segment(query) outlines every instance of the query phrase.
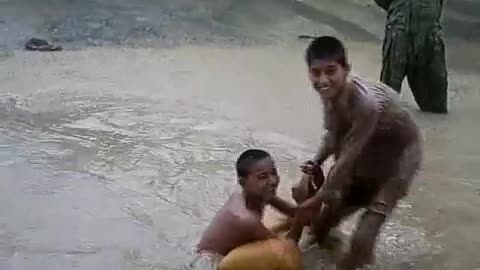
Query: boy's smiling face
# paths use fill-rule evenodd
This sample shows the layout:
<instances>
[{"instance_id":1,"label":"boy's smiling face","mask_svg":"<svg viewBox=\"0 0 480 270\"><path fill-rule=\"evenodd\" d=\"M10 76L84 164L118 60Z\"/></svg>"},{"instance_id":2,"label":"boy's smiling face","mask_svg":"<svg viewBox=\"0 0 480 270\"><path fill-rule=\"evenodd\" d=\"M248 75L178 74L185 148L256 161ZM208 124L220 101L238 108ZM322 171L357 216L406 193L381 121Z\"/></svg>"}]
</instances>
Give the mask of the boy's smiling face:
<instances>
[{"instance_id":1,"label":"boy's smiling face","mask_svg":"<svg viewBox=\"0 0 480 270\"><path fill-rule=\"evenodd\" d=\"M248 175L240 180L243 182L242 186L244 191L246 195L257 198L265 202L271 199L275 194L280 181L274 161L270 158L264 158L256 162L250 167L248 171Z\"/></svg>"},{"instance_id":2,"label":"boy's smiling face","mask_svg":"<svg viewBox=\"0 0 480 270\"><path fill-rule=\"evenodd\" d=\"M345 87L346 82L348 73L348 68L343 67L337 60L330 59L320 60L315 60L308 66L309 77L313 87L321 97L331 100L337 98L341 93Z\"/></svg>"}]
</instances>

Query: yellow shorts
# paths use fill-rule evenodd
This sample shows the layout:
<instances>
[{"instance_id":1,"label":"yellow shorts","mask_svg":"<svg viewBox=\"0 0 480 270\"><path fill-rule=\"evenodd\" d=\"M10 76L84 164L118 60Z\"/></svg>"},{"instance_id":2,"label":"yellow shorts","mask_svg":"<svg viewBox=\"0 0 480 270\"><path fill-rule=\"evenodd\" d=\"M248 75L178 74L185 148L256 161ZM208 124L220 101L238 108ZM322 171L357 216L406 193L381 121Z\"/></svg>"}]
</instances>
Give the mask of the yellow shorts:
<instances>
[{"instance_id":1,"label":"yellow shorts","mask_svg":"<svg viewBox=\"0 0 480 270\"><path fill-rule=\"evenodd\" d=\"M258 241L244 245L233 250L224 257L221 261L218 268L220 270L299 270L303 268L300 251L297 245L292 240L284 239L268 239L270 240Z\"/></svg>"}]
</instances>

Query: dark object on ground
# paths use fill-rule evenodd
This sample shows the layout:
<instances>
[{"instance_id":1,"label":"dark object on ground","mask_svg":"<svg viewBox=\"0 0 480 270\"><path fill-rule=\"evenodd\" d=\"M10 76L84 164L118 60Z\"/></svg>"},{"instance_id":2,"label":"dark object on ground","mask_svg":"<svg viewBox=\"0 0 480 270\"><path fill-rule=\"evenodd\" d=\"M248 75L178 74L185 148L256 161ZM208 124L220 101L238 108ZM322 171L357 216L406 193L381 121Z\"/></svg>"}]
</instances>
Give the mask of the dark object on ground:
<instances>
[{"instance_id":1,"label":"dark object on ground","mask_svg":"<svg viewBox=\"0 0 480 270\"><path fill-rule=\"evenodd\" d=\"M302 35L298 35L298 39L314 39L318 37L310 35L305 35L306 34Z\"/></svg>"},{"instance_id":2,"label":"dark object on ground","mask_svg":"<svg viewBox=\"0 0 480 270\"><path fill-rule=\"evenodd\" d=\"M47 42L46 40L37 38L32 38L27 41L25 45L25 49L31 51L61 51L63 48L59 45L53 45Z\"/></svg>"}]
</instances>

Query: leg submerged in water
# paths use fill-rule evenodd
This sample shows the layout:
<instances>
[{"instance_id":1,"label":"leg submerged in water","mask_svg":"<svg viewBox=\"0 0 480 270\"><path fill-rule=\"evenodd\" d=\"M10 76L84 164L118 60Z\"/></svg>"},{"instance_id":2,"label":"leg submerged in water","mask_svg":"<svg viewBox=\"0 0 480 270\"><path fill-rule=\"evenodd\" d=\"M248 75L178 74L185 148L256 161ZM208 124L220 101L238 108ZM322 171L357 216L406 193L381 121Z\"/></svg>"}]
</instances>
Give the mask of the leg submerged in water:
<instances>
[{"instance_id":1,"label":"leg submerged in water","mask_svg":"<svg viewBox=\"0 0 480 270\"><path fill-rule=\"evenodd\" d=\"M399 93L401 92L402 83L406 74L409 56L409 40L408 33L403 30L387 30L386 33L382 48L382 66L380 80L387 85Z\"/></svg>"},{"instance_id":2,"label":"leg submerged in water","mask_svg":"<svg viewBox=\"0 0 480 270\"><path fill-rule=\"evenodd\" d=\"M375 263L375 245L379 234L385 222L392 214L400 199L406 196L408 188L417 170L418 170L420 153L418 151L418 144L414 144L407 148L399 163L401 171L399 174L400 177L395 177L386 182L375 196L372 202L365 213L363 213L353 237L349 251L338 264L338 270L354 270L365 265L370 265Z\"/></svg>"},{"instance_id":3,"label":"leg submerged in water","mask_svg":"<svg viewBox=\"0 0 480 270\"><path fill-rule=\"evenodd\" d=\"M329 234L333 228L337 227L343 219L347 218L359 209L359 207L353 206L344 206L340 205L334 206L330 205L324 205L316 216L315 215L312 221L313 230L318 246L324 246L327 242Z\"/></svg>"},{"instance_id":4,"label":"leg submerged in water","mask_svg":"<svg viewBox=\"0 0 480 270\"><path fill-rule=\"evenodd\" d=\"M338 264L338 270L353 270L366 265L373 265L375 262L375 255L374 253L377 237L384 223L386 218L384 215L370 211L363 214L356 230L354 234L349 252L346 255Z\"/></svg>"},{"instance_id":5,"label":"leg submerged in water","mask_svg":"<svg viewBox=\"0 0 480 270\"><path fill-rule=\"evenodd\" d=\"M439 33L435 33L428 39L429 43L425 52L419 53L419 63L410 66L407 73L407 78L414 97L420 109L425 112L438 113L448 113L448 97L447 93L448 83L448 77L445 56L445 48L443 40Z\"/></svg>"}]
</instances>

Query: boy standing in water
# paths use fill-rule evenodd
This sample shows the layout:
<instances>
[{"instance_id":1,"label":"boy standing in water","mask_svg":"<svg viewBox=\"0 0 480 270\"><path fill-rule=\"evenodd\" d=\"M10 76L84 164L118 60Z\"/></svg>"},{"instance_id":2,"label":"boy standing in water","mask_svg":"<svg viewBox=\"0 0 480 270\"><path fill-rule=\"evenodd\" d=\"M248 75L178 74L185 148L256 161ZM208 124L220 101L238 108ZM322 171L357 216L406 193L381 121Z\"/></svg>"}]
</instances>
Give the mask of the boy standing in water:
<instances>
[{"instance_id":1,"label":"boy standing in water","mask_svg":"<svg viewBox=\"0 0 480 270\"><path fill-rule=\"evenodd\" d=\"M412 181L421 164L422 154L420 131L411 115L400 105L398 95L389 87L381 83L371 83L349 74L350 70L345 49L342 43L334 37L324 36L314 39L306 51L306 58L311 84L322 100L324 112L324 124L326 131L323 144L313 160L306 163L302 168L303 172L314 177L323 177L320 167L329 156L334 155L335 162L324 182L315 194L300 205L297 211L299 217L295 220L305 223L314 214L311 220L317 241L322 242L332 228L338 225L342 219L362 208L367 209L360 219L352 240L350 250L337 264L337 269L351 270L374 262L374 248L377 237L386 219L391 215L399 200L405 196Z\"/></svg>"},{"instance_id":2,"label":"boy standing in water","mask_svg":"<svg viewBox=\"0 0 480 270\"><path fill-rule=\"evenodd\" d=\"M221 262L225 256L235 249L246 244L278 238L273 232L266 228L262 221L265 206L269 204L286 215L293 217L296 210L294 206L276 196L276 191L279 184L279 178L274 161L268 153L262 150L250 149L241 154L236 163L238 182L242 189L241 193L232 194L225 204L218 212L204 233L197 247L199 255L191 265L191 269L203 266L212 269L238 269L240 264L245 270L250 266L256 269L261 269L266 265L272 265L276 269L298 269L300 265L297 260L293 259L293 266L287 266L288 262L283 261L283 265L279 266L282 262L268 259L272 257L272 246L268 243L262 247L256 248L254 254L244 253L236 258L230 258L228 264L236 264L236 266L222 266ZM297 222L297 226L293 226L287 236L289 240L285 240L277 246L284 251L289 250L294 253L298 252L295 245L302 232L301 222ZM300 254L296 254L298 259Z\"/></svg>"}]
</instances>

